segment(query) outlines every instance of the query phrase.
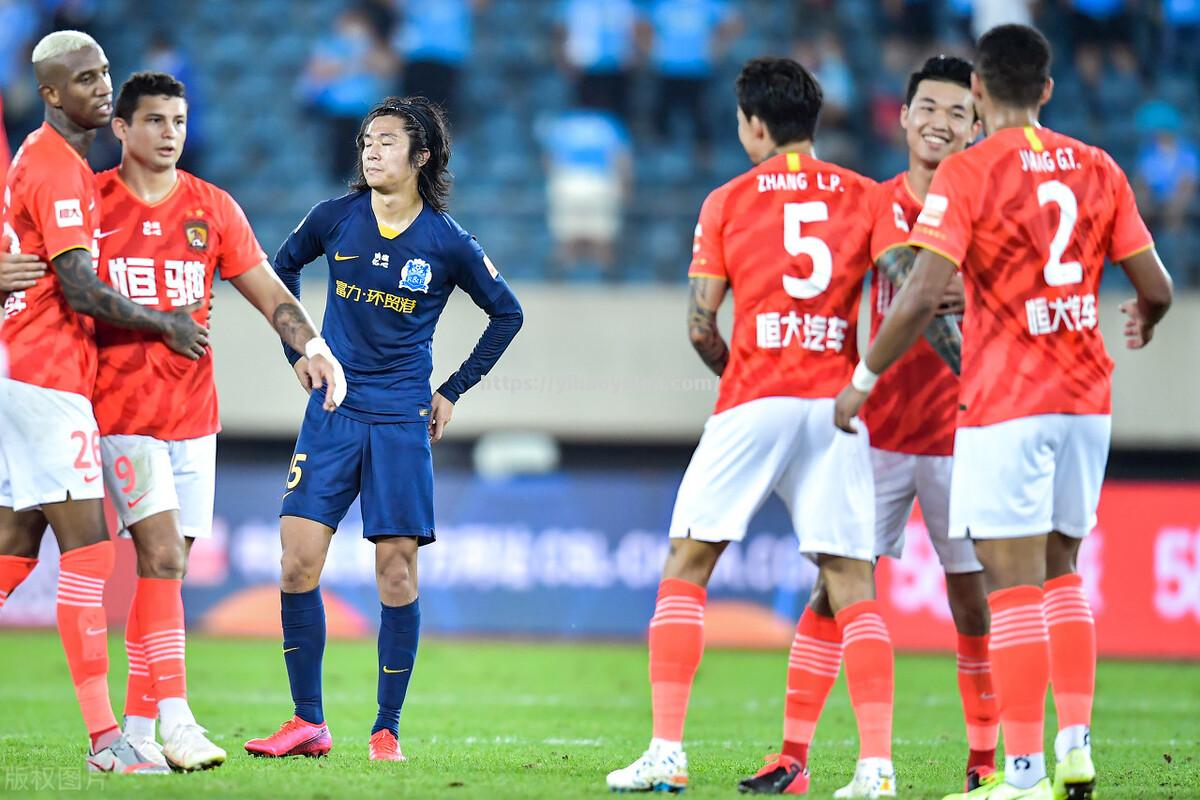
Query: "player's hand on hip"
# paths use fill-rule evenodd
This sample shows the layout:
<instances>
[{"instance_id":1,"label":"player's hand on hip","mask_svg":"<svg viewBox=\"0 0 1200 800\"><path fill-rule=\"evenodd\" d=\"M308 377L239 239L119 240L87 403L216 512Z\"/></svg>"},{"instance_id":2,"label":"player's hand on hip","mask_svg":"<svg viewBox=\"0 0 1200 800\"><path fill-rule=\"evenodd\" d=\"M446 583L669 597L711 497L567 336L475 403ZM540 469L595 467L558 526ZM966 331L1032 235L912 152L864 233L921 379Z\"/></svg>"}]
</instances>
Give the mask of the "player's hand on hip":
<instances>
[{"instance_id":1,"label":"player's hand on hip","mask_svg":"<svg viewBox=\"0 0 1200 800\"><path fill-rule=\"evenodd\" d=\"M952 314L961 315L965 309L965 290L961 274L956 273L947 285L943 293L937 312L940 315Z\"/></svg>"},{"instance_id":2,"label":"player's hand on hip","mask_svg":"<svg viewBox=\"0 0 1200 800\"><path fill-rule=\"evenodd\" d=\"M306 368L312 390L325 388L325 399L323 407L326 412L331 412L341 405L347 393L347 386L343 368L326 341L320 337L314 337L305 344Z\"/></svg>"},{"instance_id":3,"label":"player's hand on hip","mask_svg":"<svg viewBox=\"0 0 1200 800\"><path fill-rule=\"evenodd\" d=\"M319 354L306 360L306 375L301 377L302 385L309 389L325 387L325 401L322 408L329 413L340 405L346 394L346 381L343 369L337 359L330 354Z\"/></svg>"},{"instance_id":4,"label":"player's hand on hip","mask_svg":"<svg viewBox=\"0 0 1200 800\"><path fill-rule=\"evenodd\" d=\"M1154 327L1146 323L1136 299L1130 299L1125 301L1119 306L1119 310L1126 315L1124 334L1126 338L1126 345L1128 349L1140 349L1146 346L1152 339Z\"/></svg>"},{"instance_id":5,"label":"player's hand on hip","mask_svg":"<svg viewBox=\"0 0 1200 800\"><path fill-rule=\"evenodd\" d=\"M311 394L313 387L313 381L308 369L308 359L302 355L293 365L293 368L300 384L307 394Z\"/></svg>"},{"instance_id":6,"label":"player's hand on hip","mask_svg":"<svg viewBox=\"0 0 1200 800\"><path fill-rule=\"evenodd\" d=\"M162 333L164 341L172 350L192 360L197 360L203 356L208 346L208 328L196 322L190 314L200 306L196 304L166 313L167 323Z\"/></svg>"},{"instance_id":7,"label":"player's hand on hip","mask_svg":"<svg viewBox=\"0 0 1200 800\"><path fill-rule=\"evenodd\" d=\"M25 290L33 287L36 283L46 272L46 265L37 255L5 252L0 254L0 291L5 293Z\"/></svg>"},{"instance_id":8,"label":"player's hand on hip","mask_svg":"<svg viewBox=\"0 0 1200 800\"><path fill-rule=\"evenodd\" d=\"M445 428L452 418L454 404L439 393L435 392L432 396L429 426L429 434L431 442L435 443L441 440Z\"/></svg>"},{"instance_id":9,"label":"player's hand on hip","mask_svg":"<svg viewBox=\"0 0 1200 800\"><path fill-rule=\"evenodd\" d=\"M858 432L854 420L865 400L867 395L848 384L838 395L835 401L835 416L834 420L836 427L848 433L854 434Z\"/></svg>"}]
</instances>

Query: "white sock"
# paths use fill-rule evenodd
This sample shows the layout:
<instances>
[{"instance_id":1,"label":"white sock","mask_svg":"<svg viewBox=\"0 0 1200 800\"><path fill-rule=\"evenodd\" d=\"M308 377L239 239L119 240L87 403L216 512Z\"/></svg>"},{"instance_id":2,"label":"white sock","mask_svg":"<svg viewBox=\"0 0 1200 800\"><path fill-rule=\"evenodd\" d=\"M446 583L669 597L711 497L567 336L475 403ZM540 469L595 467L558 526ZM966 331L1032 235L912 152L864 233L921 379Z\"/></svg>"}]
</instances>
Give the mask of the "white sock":
<instances>
[{"instance_id":1,"label":"white sock","mask_svg":"<svg viewBox=\"0 0 1200 800\"><path fill-rule=\"evenodd\" d=\"M159 716L164 740L169 739L176 727L180 725L197 723L185 698L166 698L158 701Z\"/></svg>"},{"instance_id":2,"label":"white sock","mask_svg":"<svg viewBox=\"0 0 1200 800\"><path fill-rule=\"evenodd\" d=\"M1090 727L1083 725L1074 725L1063 729L1058 732L1055 739L1055 752L1057 760L1061 762L1065 759L1070 750L1082 748L1090 754Z\"/></svg>"},{"instance_id":3,"label":"white sock","mask_svg":"<svg viewBox=\"0 0 1200 800\"><path fill-rule=\"evenodd\" d=\"M1008 783L1020 789L1030 789L1047 775L1045 766L1044 753L1021 755L1006 755L1005 778Z\"/></svg>"},{"instance_id":4,"label":"white sock","mask_svg":"<svg viewBox=\"0 0 1200 800\"><path fill-rule=\"evenodd\" d=\"M156 719L147 717L126 715L124 719L125 723L124 728L125 732L132 738L139 739L148 739L153 740L155 737L155 729Z\"/></svg>"},{"instance_id":5,"label":"white sock","mask_svg":"<svg viewBox=\"0 0 1200 800\"><path fill-rule=\"evenodd\" d=\"M676 752L682 750L682 743L678 741L673 741L657 738L652 738L650 745L650 751L655 753L668 752Z\"/></svg>"}]
</instances>

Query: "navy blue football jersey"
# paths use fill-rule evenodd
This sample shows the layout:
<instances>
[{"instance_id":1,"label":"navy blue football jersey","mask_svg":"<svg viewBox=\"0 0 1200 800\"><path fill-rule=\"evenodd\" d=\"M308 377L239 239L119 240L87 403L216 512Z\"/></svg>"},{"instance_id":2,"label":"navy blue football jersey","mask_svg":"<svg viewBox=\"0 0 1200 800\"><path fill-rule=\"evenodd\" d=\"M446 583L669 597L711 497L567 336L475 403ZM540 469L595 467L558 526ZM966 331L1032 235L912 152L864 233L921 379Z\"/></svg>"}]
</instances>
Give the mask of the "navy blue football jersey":
<instances>
[{"instance_id":1,"label":"navy blue football jersey","mask_svg":"<svg viewBox=\"0 0 1200 800\"><path fill-rule=\"evenodd\" d=\"M324 254L331 270L322 335L345 370L348 392L338 412L367 422L402 422L427 420L431 398L432 342L435 326L455 286L464 290L491 318L487 331L465 363L438 390L453 402L492 367L521 325L521 311L517 300L476 241L448 215L426 205L408 228L399 234L378 224L371 206L371 193L364 190L326 201L314 207L278 250L274 263L276 272L298 297L301 269ZM300 355L285 347L293 364Z\"/></svg>"}]
</instances>

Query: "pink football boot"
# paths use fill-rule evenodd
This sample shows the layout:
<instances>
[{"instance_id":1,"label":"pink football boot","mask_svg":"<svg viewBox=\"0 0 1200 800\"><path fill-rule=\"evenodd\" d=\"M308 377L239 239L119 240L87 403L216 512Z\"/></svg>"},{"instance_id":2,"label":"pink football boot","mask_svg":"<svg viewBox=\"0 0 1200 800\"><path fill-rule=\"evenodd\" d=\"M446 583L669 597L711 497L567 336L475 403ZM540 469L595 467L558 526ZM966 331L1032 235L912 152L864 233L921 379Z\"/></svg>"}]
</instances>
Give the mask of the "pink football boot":
<instances>
[{"instance_id":1,"label":"pink football boot","mask_svg":"<svg viewBox=\"0 0 1200 800\"><path fill-rule=\"evenodd\" d=\"M245 750L252 755L264 757L282 757L300 755L311 757L320 757L328 754L333 743L327 724L314 725L294 716L283 724L277 732L266 738L253 739L245 743Z\"/></svg>"}]
</instances>

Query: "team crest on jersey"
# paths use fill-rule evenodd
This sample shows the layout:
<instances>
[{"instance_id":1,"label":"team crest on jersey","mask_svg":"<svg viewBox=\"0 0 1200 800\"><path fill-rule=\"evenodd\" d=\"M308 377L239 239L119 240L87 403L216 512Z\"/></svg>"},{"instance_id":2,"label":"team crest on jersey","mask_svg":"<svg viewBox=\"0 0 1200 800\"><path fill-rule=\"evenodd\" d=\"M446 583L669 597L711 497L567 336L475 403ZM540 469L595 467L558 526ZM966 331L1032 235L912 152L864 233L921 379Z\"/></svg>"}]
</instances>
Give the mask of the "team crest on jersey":
<instances>
[{"instance_id":1,"label":"team crest on jersey","mask_svg":"<svg viewBox=\"0 0 1200 800\"><path fill-rule=\"evenodd\" d=\"M416 292L426 293L432 276L430 263L422 259L409 259L402 268L400 288Z\"/></svg>"},{"instance_id":2,"label":"team crest on jersey","mask_svg":"<svg viewBox=\"0 0 1200 800\"><path fill-rule=\"evenodd\" d=\"M184 223L184 229L185 237L190 248L202 252L207 250L208 245L209 231L208 222L201 220L190 220Z\"/></svg>"}]
</instances>

